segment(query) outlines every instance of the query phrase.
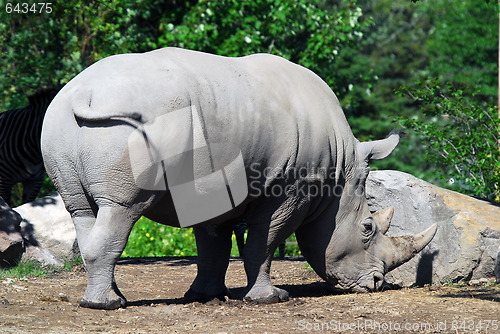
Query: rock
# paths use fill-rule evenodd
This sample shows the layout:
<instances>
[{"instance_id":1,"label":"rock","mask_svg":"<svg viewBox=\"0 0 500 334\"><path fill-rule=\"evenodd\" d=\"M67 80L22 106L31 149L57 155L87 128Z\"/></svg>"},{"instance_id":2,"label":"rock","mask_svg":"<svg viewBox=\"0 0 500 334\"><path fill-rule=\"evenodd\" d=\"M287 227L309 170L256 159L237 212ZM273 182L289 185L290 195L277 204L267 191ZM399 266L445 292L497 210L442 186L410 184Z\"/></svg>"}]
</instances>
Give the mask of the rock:
<instances>
[{"instance_id":1,"label":"rock","mask_svg":"<svg viewBox=\"0 0 500 334\"><path fill-rule=\"evenodd\" d=\"M63 293L59 293L59 300L65 302L69 302L69 298L64 294Z\"/></svg>"},{"instance_id":2,"label":"rock","mask_svg":"<svg viewBox=\"0 0 500 334\"><path fill-rule=\"evenodd\" d=\"M38 246L34 246L28 243L27 243L25 251L22 258L29 260L35 260L39 262L44 265L59 267L64 266L64 263L61 258L57 258L54 254L47 249L43 247Z\"/></svg>"},{"instance_id":3,"label":"rock","mask_svg":"<svg viewBox=\"0 0 500 334\"><path fill-rule=\"evenodd\" d=\"M489 283L489 279L482 277L484 278L480 278L479 281L480 284L487 284Z\"/></svg>"},{"instance_id":4,"label":"rock","mask_svg":"<svg viewBox=\"0 0 500 334\"><path fill-rule=\"evenodd\" d=\"M44 264L61 265L65 259L72 259L79 254L76 241L76 232L70 216L66 210L61 198L57 193L52 195L42 198L15 208L15 211L22 216L21 228L21 232L27 242L27 252L26 257L37 259Z\"/></svg>"},{"instance_id":5,"label":"rock","mask_svg":"<svg viewBox=\"0 0 500 334\"><path fill-rule=\"evenodd\" d=\"M0 267L6 267L15 266L20 260L24 251L24 241L20 232L20 227L21 217L6 204L4 200L0 197Z\"/></svg>"},{"instance_id":6,"label":"rock","mask_svg":"<svg viewBox=\"0 0 500 334\"><path fill-rule=\"evenodd\" d=\"M470 284L468 285L475 286L479 285L481 284L480 280L474 279L470 280L468 283Z\"/></svg>"},{"instance_id":7,"label":"rock","mask_svg":"<svg viewBox=\"0 0 500 334\"><path fill-rule=\"evenodd\" d=\"M402 235L420 232L434 223L438 223L438 230L433 240L421 253L411 260L388 274L386 279L390 282L396 282L406 286L413 285L422 286L426 284L463 282L494 277L496 267L498 280L498 268L500 240L500 205L480 200L435 186L406 173L394 171L375 171L370 173L367 181L366 190L370 208L373 211L390 206L395 208L393 219L387 235Z\"/></svg>"},{"instance_id":8,"label":"rock","mask_svg":"<svg viewBox=\"0 0 500 334\"><path fill-rule=\"evenodd\" d=\"M0 267L11 267L17 265L21 259L24 252L24 241L20 233L17 232L13 233L8 233L4 231L0 231Z\"/></svg>"},{"instance_id":9,"label":"rock","mask_svg":"<svg viewBox=\"0 0 500 334\"><path fill-rule=\"evenodd\" d=\"M498 251L497 260L495 265L495 269L494 271L497 284L498 283L500 283L500 248L499 246Z\"/></svg>"}]
</instances>

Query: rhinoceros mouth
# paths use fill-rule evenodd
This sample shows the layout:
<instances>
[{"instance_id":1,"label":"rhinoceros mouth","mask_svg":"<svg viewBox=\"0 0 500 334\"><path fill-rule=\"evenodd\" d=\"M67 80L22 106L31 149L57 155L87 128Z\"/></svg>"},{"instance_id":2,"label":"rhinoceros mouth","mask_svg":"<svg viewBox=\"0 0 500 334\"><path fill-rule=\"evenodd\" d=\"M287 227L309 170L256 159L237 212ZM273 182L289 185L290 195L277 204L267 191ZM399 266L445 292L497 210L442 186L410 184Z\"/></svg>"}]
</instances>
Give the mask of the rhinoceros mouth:
<instances>
[{"instance_id":1,"label":"rhinoceros mouth","mask_svg":"<svg viewBox=\"0 0 500 334\"><path fill-rule=\"evenodd\" d=\"M339 291L346 292L363 293L379 291L383 288L385 282L384 275L378 272L374 272L362 276L355 280L350 280L345 278L341 278L335 277L334 279L328 280L330 284L334 290ZM335 282L335 284L331 284L331 283Z\"/></svg>"}]
</instances>

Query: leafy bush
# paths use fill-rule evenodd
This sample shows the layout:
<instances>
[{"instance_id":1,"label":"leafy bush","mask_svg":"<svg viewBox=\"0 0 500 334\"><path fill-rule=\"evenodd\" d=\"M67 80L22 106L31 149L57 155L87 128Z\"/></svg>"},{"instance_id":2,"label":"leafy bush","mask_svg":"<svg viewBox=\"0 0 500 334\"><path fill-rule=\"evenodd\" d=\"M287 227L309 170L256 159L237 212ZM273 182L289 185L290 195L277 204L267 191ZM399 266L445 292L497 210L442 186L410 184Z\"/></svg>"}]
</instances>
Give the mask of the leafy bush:
<instances>
[{"instance_id":1,"label":"leafy bush","mask_svg":"<svg viewBox=\"0 0 500 334\"><path fill-rule=\"evenodd\" d=\"M12 195L11 199L12 207L16 207L22 205L23 184L22 183L19 183L15 184L12 191ZM36 198L40 198L51 195L52 193L56 191L56 189L47 175L45 175L43 183L41 188Z\"/></svg>"},{"instance_id":2,"label":"leafy bush","mask_svg":"<svg viewBox=\"0 0 500 334\"><path fill-rule=\"evenodd\" d=\"M191 256L196 255L196 247L193 230L191 229L180 229L156 223L142 216L134 227L130 235L128 243L123 253L122 257L142 257L165 256Z\"/></svg>"},{"instance_id":3,"label":"leafy bush","mask_svg":"<svg viewBox=\"0 0 500 334\"><path fill-rule=\"evenodd\" d=\"M362 17L362 11L353 0L340 2L335 6L304 0L287 1L273 0L240 1L236 0L216 1L205 1L201 0L186 6L185 14L172 17L164 17L159 26L158 46L176 46L228 56L241 56L256 53L271 53L285 58L302 65L319 74L337 92L344 90L352 80L352 73L347 77L341 77L338 73L337 59L346 45L355 45L360 39L367 24Z\"/></svg>"},{"instance_id":4,"label":"leafy bush","mask_svg":"<svg viewBox=\"0 0 500 334\"><path fill-rule=\"evenodd\" d=\"M187 228L181 229L156 223L142 216L134 227L131 233L126 247L121 257L143 257L166 256L193 256L197 255L196 246L194 235L192 228ZM285 248L285 255L294 256L300 255L300 251L297 246L295 237L293 234L289 239ZM231 252L231 256L235 257L239 256L234 233L232 239L233 244Z\"/></svg>"},{"instance_id":5,"label":"leafy bush","mask_svg":"<svg viewBox=\"0 0 500 334\"><path fill-rule=\"evenodd\" d=\"M500 167L498 110L496 106L488 106L475 100L476 93L469 97L465 95L463 91L454 87L450 84L442 84L435 80L427 79L418 82L412 87L403 87L401 91L412 99L421 109L421 114L400 117L402 124L406 127L414 130L427 140L429 149L427 153L429 158L446 167L445 170L449 170L452 176L451 180L458 181L461 191L483 198L499 201Z\"/></svg>"}]
</instances>

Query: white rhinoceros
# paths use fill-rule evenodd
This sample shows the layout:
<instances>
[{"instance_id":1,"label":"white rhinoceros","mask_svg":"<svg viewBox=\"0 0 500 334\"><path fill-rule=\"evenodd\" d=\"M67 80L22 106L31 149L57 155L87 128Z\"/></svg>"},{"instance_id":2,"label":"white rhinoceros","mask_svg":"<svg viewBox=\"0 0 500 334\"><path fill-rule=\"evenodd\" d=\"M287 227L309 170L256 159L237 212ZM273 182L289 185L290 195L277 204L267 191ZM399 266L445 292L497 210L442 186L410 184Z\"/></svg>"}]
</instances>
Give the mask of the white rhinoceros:
<instances>
[{"instance_id":1,"label":"white rhinoceros","mask_svg":"<svg viewBox=\"0 0 500 334\"><path fill-rule=\"evenodd\" d=\"M335 95L319 77L309 70L276 56L261 54L238 58L230 58L174 48L166 48L146 53L118 55L101 60L80 73L59 92L47 111L43 126L42 149L46 168L73 219L81 252L88 274L88 286L80 304L85 307L111 309L127 306L114 278L115 263L123 251L134 223L142 215L164 224L175 226L194 226L198 251L198 274L186 296L190 300L205 300L226 295L225 276L229 261L232 226L244 218L249 227L244 263L248 281L245 299L263 302L286 301L289 293L272 285L269 275L272 257L277 246L295 231L301 252L315 271L333 287L352 291L373 291L380 288L387 272L408 260L428 244L436 232L436 225L416 236L385 237L393 211L389 208L373 214L369 212L364 187L369 170L368 160L385 158L399 142L399 134L392 134L384 140L360 143L353 135Z\"/></svg>"}]
</instances>

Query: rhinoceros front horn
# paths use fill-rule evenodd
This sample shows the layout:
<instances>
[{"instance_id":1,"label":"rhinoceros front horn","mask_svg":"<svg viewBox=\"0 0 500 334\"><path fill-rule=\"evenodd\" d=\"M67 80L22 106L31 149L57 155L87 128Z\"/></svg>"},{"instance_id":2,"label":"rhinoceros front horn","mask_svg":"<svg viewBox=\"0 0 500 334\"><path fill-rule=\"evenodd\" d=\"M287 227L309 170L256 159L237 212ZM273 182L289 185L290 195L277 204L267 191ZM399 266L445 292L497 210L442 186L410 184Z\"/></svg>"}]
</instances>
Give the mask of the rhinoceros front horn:
<instances>
[{"instance_id":1,"label":"rhinoceros front horn","mask_svg":"<svg viewBox=\"0 0 500 334\"><path fill-rule=\"evenodd\" d=\"M385 262L386 262L387 270L389 271L408 261L419 252L432 240L436 233L438 225L434 224L433 225L421 233L411 236L387 237L389 241L390 246L388 250L389 252Z\"/></svg>"}]
</instances>

